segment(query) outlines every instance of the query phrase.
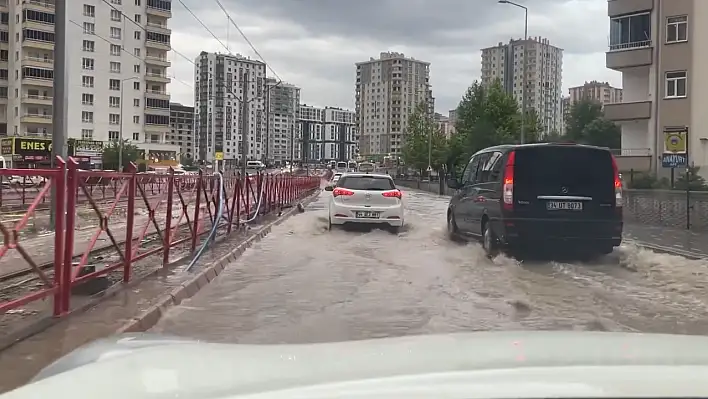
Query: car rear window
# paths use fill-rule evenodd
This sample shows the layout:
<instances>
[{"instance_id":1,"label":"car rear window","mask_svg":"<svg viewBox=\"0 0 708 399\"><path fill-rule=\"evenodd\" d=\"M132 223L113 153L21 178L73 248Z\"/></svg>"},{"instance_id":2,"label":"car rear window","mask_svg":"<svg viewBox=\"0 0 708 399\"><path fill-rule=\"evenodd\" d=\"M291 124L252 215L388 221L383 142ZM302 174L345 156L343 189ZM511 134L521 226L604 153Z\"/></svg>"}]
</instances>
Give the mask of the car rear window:
<instances>
[{"instance_id":1,"label":"car rear window","mask_svg":"<svg viewBox=\"0 0 708 399\"><path fill-rule=\"evenodd\" d=\"M338 183L338 187L354 190L368 190L383 191L396 189L392 179L386 177L372 176L347 176L341 178Z\"/></svg>"},{"instance_id":2,"label":"car rear window","mask_svg":"<svg viewBox=\"0 0 708 399\"><path fill-rule=\"evenodd\" d=\"M522 190L537 193L543 192L547 189L556 189L560 187L577 187L577 192L592 196L601 195L614 195L614 171L610 152L602 149L577 146L549 146L518 149L515 156L514 185Z\"/></svg>"}]
</instances>

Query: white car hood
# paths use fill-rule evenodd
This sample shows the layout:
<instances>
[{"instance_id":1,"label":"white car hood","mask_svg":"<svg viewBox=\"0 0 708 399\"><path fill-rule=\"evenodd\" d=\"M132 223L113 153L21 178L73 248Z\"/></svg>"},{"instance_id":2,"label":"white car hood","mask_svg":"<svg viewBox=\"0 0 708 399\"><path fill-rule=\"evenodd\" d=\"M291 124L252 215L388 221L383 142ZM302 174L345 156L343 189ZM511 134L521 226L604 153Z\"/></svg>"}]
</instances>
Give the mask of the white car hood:
<instances>
[{"instance_id":1,"label":"white car hood","mask_svg":"<svg viewBox=\"0 0 708 399\"><path fill-rule=\"evenodd\" d=\"M204 343L176 338L134 334L116 337L81 348L47 368L30 384L0 396L1 399L38 398L42 397L107 399L188 398L324 398L431 397L440 398L645 397L708 397L708 337L593 332L483 332L460 334L419 336L305 345L237 345Z\"/></svg>"}]
</instances>

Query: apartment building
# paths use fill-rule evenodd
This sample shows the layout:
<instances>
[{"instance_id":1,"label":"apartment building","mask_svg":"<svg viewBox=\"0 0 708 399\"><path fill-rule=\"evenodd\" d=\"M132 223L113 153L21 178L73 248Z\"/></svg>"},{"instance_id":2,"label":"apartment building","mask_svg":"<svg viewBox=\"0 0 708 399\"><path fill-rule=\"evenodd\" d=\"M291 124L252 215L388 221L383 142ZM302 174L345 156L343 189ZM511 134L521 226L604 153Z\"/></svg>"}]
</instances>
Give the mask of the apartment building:
<instances>
[{"instance_id":1,"label":"apartment building","mask_svg":"<svg viewBox=\"0 0 708 399\"><path fill-rule=\"evenodd\" d=\"M449 139L453 135L455 131L454 121L448 116L443 115L439 113L434 113L434 119L438 129L445 137Z\"/></svg>"},{"instance_id":2,"label":"apartment building","mask_svg":"<svg viewBox=\"0 0 708 399\"><path fill-rule=\"evenodd\" d=\"M382 52L378 59L372 57L369 61L356 63L356 83L355 102L356 120L359 136L359 147L362 155L384 155L393 154L400 155L404 144L408 118L417 105L424 102L427 106L430 118L434 113L434 99L430 82L430 63L407 57L402 53Z\"/></svg>"},{"instance_id":3,"label":"apartment building","mask_svg":"<svg viewBox=\"0 0 708 399\"><path fill-rule=\"evenodd\" d=\"M708 113L701 107L708 102L708 51L701 38L708 29L701 21L708 16L708 2L697 0L609 0L608 5L608 15L610 19L610 42L606 57L606 67L622 72L623 102L605 105L605 116L621 125L622 133L622 160L624 167L639 170L650 170L665 177L670 171L662 166L661 158L666 150L666 133L676 130L689 129L688 142L689 163L703 167L702 173L708 172L708 136L704 127L708 122Z\"/></svg>"},{"instance_id":4,"label":"apartment building","mask_svg":"<svg viewBox=\"0 0 708 399\"><path fill-rule=\"evenodd\" d=\"M300 105L300 87L282 82L278 83L275 79L269 78L265 81L267 86L266 95L267 117L266 153L265 158L269 164L282 165L291 160L300 159L300 150L296 136L298 129L298 116Z\"/></svg>"},{"instance_id":5,"label":"apartment building","mask_svg":"<svg viewBox=\"0 0 708 399\"><path fill-rule=\"evenodd\" d=\"M301 161L308 162L346 161L356 159L358 152L357 144L359 139L357 133L356 114L350 110L334 107L327 107L323 108L302 104L299 111L298 134L302 156Z\"/></svg>"},{"instance_id":6,"label":"apartment building","mask_svg":"<svg viewBox=\"0 0 708 399\"><path fill-rule=\"evenodd\" d=\"M622 102L622 89L613 87L607 82L589 81L591 82L585 82L583 85L569 88L569 99L571 104L584 100L594 101L603 105L609 103L617 103Z\"/></svg>"},{"instance_id":7,"label":"apartment building","mask_svg":"<svg viewBox=\"0 0 708 399\"><path fill-rule=\"evenodd\" d=\"M214 161L217 154L221 155L227 166L239 164L243 159L265 161L266 151L267 120L266 115L266 64L237 54L226 54L203 52L195 59L195 120L196 150L200 160ZM246 101L246 114L242 112L242 101ZM247 145L244 152L244 140Z\"/></svg>"},{"instance_id":8,"label":"apartment building","mask_svg":"<svg viewBox=\"0 0 708 399\"><path fill-rule=\"evenodd\" d=\"M560 131L563 122L561 111L562 83L563 50L550 44L549 40L539 37L534 37L527 40L512 40L507 44L499 42L497 46L481 49L481 67L482 83L488 85L498 79L506 91L516 98L521 109L524 93L523 80L524 53L527 53L527 84L526 103L527 109L535 110L543 127L544 134Z\"/></svg>"},{"instance_id":9,"label":"apartment building","mask_svg":"<svg viewBox=\"0 0 708 399\"><path fill-rule=\"evenodd\" d=\"M171 130L168 139L168 144L179 147L179 151L180 159L195 159L194 144L194 131L193 127L194 119L194 107L184 105L177 103L170 103L170 124Z\"/></svg>"},{"instance_id":10,"label":"apartment building","mask_svg":"<svg viewBox=\"0 0 708 399\"><path fill-rule=\"evenodd\" d=\"M571 98L567 96L563 96L561 100L561 111L562 119L561 128L558 132L560 136L566 135L567 127L566 123L570 114L571 104Z\"/></svg>"}]
</instances>

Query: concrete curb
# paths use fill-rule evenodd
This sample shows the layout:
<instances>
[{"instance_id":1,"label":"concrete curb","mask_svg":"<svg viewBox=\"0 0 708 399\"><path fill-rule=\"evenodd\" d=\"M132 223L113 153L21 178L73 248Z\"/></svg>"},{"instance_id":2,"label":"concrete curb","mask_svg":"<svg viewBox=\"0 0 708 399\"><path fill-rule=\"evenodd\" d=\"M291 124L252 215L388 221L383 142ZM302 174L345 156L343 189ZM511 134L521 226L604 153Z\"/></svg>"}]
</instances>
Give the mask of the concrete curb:
<instances>
[{"instance_id":1,"label":"concrete curb","mask_svg":"<svg viewBox=\"0 0 708 399\"><path fill-rule=\"evenodd\" d=\"M627 241L630 243L637 245L638 247L653 251L659 253L667 254L671 255L680 256L692 260L708 260L708 256L698 253L682 250L675 248L669 247L637 241Z\"/></svg>"},{"instance_id":2,"label":"concrete curb","mask_svg":"<svg viewBox=\"0 0 708 399\"><path fill-rule=\"evenodd\" d=\"M197 273L195 277L175 288L168 294L162 296L156 303L136 317L133 318L115 333L119 334L133 332L143 332L155 326L166 312L172 307L180 304L193 296L201 289L217 278L226 267L240 257L247 249L270 233L273 226L279 225L289 217L298 212L298 207L294 206L284 212L275 220L262 227L257 233L247 239L226 255L217 260ZM300 203L305 205L314 200L320 192L319 188L317 191L304 199Z\"/></svg>"}]
</instances>

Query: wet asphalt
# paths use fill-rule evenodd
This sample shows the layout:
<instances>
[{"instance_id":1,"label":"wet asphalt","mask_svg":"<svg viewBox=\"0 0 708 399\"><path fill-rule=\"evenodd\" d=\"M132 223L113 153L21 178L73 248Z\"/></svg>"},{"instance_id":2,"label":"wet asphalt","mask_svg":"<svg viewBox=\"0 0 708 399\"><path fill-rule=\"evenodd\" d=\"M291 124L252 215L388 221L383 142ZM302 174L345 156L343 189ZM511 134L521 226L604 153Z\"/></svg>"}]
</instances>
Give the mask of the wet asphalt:
<instances>
[{"instance_id":1,"label":"wet asphalt","mask_svg":"<svg viewBox=\"0 0 708 399\"><path fill-rule=\"evenodd\" d=\"M406 226L398 235L379 230L363 231L327 230L326 191L307 206L305 212L289 218L232 264L214 281L189 300L171 310L152 331L179 335L220 342L269 344L327 342L406 335L486 330L564 330L631 331L694 334L708 334L708 300L705 294L708 286L708 262L650 252L629 244L616 249L614 253L588 263L557 261L519 261L502 255L488 260L477 242L461 244L449 241L445 232L446 198L407 190L403 195L407 205Z\"/></svg>"}]
</instances>

